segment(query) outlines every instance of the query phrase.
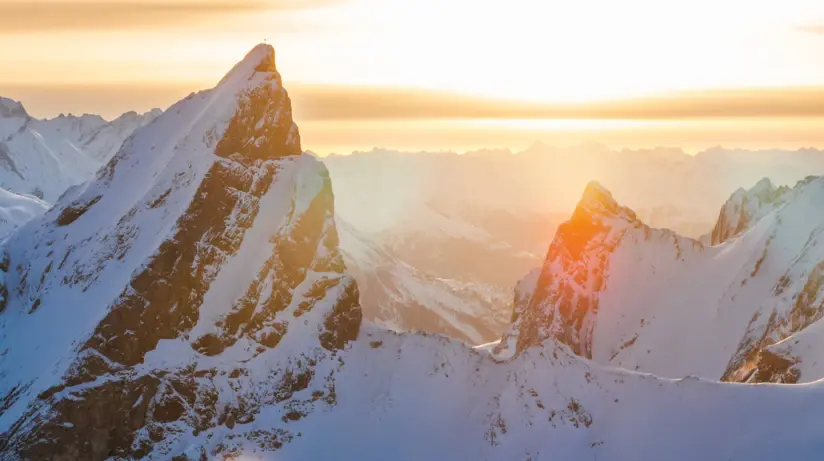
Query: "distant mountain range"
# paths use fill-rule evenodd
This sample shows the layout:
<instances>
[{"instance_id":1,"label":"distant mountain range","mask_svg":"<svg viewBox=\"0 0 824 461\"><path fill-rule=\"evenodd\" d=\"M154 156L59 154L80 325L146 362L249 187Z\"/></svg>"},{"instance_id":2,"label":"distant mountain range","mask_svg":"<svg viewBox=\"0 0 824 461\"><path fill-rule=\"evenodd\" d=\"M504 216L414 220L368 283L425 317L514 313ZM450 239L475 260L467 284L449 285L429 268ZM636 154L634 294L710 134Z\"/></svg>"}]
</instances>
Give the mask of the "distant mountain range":
<instances>
[{"instance_id":1,"label":"distant mountain range","mask_svg":"<svg viewBox=\"0 0 824 461\"><path fill-rule=\"evenodd\" d=\"M560 148L537 142L528 149L515 153L504 150L487 150L457 154L453 153L401 152L383 149L324 158L336 182L343 202L339 214L368 231L389 228L406 215L394 206L433 202L444 208L459 208L472 204L483 209L503 210L515 214L571 213L588 183L595 180L611 191L620 202L632 208L640 216L655 220L650 225L669 228L697 238L715 223L719 206L737 189L767 177L775 184L791 186L808 175L824 171L824 151L808 148L793 151L779 150L750 150L714 148L690 156L677 148L611 150L599 143ZM351 196L370 201L371 205L378 206L382 214L370 213L368 209L356 209L345 198ZM369 198L367 190L389 185L379 197Z\"/></svg>"},{"instance_id":2,"label":"distant mountain range","mask_svg":"<svg viewBox=\"0 0 824 461\"><path fill-rule=\"evenodd\" d=\"M52 203L69 187L86 181L117 152L125 139L137 129L149 123L161 113L159 109L143 114L128 112L109 122L97 115L67 116L62 115L52 119L38 119L30 117L21 103L5 98L0 98L0 188L19 194L28 194Z\"/></svg>"},{"instance_id":3,"label":"distant mountain range","mask_svg":"<svg viewBox=\"0 0 824 461\"><path fill-rule=\"evenodd\" d=\"M213 88L189 96L133 132L94 175L66 189L46 212L34 211L0 243L0 457L4 460L358 460L742 460L814 459L824 451L824 384L819 383L821 283L822 178L808 177L786 188L764 179L748 190L730 190L715 206L713 222L698 239L646 225L601 183L589 182L555 233L553 207L540 208L553 192L515 206L519 194L539 187L528 178L538 171L506 169L520 157L447 157L448 168L426 156L386 155L386 170L361 155L329 167L304 151L271 45L258 45ZM703 188L691 182L712 170L670 178L670 188L646 200L655 208L690 190L696 203L727 185L726 169L704 179L725 184ZM669 156L650 155L651 167L630 159L639 181L678 167ZM507 277L521 272L505 321L502 294ZM500 343L471 347L464 342L491 335L494 327L506 331ZM369 319L398 328L418 328L456 336L393 332ZM720 381L811 383L803 386L745 385ZM739 153L724 161L695 160L698 165L734 165ZM366 161L361 177L341 169ZM551 241L545 258L530 250ZM610 162L614 153L600 153L591 162Z\"/></svg>"}]
</instances>

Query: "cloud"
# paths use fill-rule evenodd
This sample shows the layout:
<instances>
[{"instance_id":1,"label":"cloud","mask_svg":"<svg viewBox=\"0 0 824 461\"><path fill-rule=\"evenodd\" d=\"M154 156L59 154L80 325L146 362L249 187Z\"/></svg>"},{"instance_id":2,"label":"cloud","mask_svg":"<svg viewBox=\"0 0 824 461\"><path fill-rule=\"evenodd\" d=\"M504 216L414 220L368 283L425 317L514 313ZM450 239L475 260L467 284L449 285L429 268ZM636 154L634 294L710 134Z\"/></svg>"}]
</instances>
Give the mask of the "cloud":
<instances>
[{"instance_id":1,"label":"cloud","mask_svg":"<svg viewBox=\"0 0 824 461\"><path fill-rule=\"evenodd\" d=\"M655 120L683 120L696 119L824 117L824 87L807 87L698 91L675 93L643 98L575 104L534 103L407 88L314 85L286 82L297 121L322 121L335 122L358 121L386 121L499 119L524 120L558 119ZM20 99L34 116L53 116L63 112L97 112L112 117L129 110L147 110L153 107L167 107L190 92L203 89L201 85L178 83L148 85L137 83L105 85L0 85L0 95Z\"/></svg>"},{"instance_id":2,"label":"cloud","mask_svg":"<svg viewBox=\"0 0 824 461\"><path fill-rule=\"evenodd\" d=\"M165 2L132 0L128 1L79 1L75 0L61 1L54 0L38 1L0 0L0 17L3 23L0 34L72 31L137 29L182 25L188 25L194 22L218 18L230 14L264 11L285 12L323 6L336 0L201 0Z\"/></svg>"},{"instance_id":3,"label":"cloud","mask_svg":"<svg viewBox=\"0 0 824 461\"><path fill-rule=\"evenodd\" d=\"M796 28L799 30L805 32L813 33L818 34L824 34L824 25L807 25L805 26L800 26Z\"/></svg>"},{"instance_id":4,"label":"cloud","mask_svg":"<svg viewBox=\"0 0 824 461\"><path fill-rule=\"evenodd\" d=\"M347 87L338 86L292 86L291 90L296 108L304 118L316 120L455 119L620 119L653 120L740 117L797 117L824 116L824 88L786 88L698 91L677 93L643 98L587 103L536 103L478 97L441 92L396 88Z\"/></svg>"}]
</instances>

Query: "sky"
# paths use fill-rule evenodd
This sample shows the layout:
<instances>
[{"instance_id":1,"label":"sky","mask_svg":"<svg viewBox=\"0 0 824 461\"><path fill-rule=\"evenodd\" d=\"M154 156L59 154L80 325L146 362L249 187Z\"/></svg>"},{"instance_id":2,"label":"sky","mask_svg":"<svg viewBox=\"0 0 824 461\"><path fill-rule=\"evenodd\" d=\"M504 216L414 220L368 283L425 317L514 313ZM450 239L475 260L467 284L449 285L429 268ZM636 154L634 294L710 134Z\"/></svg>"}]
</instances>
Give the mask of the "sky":
<instances>
[{"instance_id":1,"label":"sky","mask_svg":"<svg viewBox=\"0 0 824 461\"><path fill-rule=\"evenodd\" d=\"M255 44L265 41L275 46L278 67L291 94L306 147L323 153L380 145L385 147L458 150L493 145L521 148L539 138L560 143L597 141L629 148L661 143L686 147L733 143L736 147L824 145L824 136L817 134L824 111L824 3L819 0L746 1L742 0L568 0L199 0L0 0L0 95L21 100L33 116L48 117L67 112L96 112L110 118L125 111L165 107L191 92L210 87Z\"/></svg>"}]
</instances>

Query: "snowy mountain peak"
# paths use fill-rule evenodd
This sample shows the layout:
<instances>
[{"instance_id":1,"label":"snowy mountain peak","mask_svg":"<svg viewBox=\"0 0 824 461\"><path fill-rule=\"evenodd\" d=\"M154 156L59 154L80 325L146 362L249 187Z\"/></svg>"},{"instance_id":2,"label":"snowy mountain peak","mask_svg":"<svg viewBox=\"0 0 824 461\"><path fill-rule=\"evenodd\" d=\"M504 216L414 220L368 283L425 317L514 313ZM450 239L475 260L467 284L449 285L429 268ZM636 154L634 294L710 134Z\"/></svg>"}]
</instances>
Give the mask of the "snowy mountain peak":
<instances>
[{"instance_id":1,"label":"snowy mountain peak","mask_svg":"<svg viewBox=\"0 0 824 461\"><path fill-rule=\"evenodd\" d=\"M219 87L228 83L236 84L240 83L244 80L251 78L253 74L257 72L272 73L277 72L275 62L275 52L273 47L268 44L258 44L248 52L246 56L231 69L218 84Z\"/></svg>"},{"instance_id":2,"label":"snowy mountain peak","mask_svg":"<svg viewBox=\"0 0 824 461\"><path fill-rule=\"evenodd\" d=\"M571 222L581 222L587 219L591 219L597 221L603 221L606 219L615 219L633 222L637 219L634 212L628 208L620 206L614 198L609 190L596 181L592 181L587 185L577 206L573 214Z\"/></svg>"},{"instance_id":3,"label":"snowy mountain peak","mask_svg":"<svg viewBox=\"0 0 824 461\"><path fill-rule=\"evenodd\" d=\"M607 208L613 208L617 206L617 204L609 190L596 181L590 181L587 185L582 195L581 204L587 206L591 204L595 204L603 206Z\"/></svg>"},{"instance_id":4,"label":"snowy mountain peak","mask_svg":"<svg viewBox=\"0 0 824 461\"><path fill-rule=\"evenodd\" d=\"M567 345L577 354L591 358L592 348L591 338L599 306L599 292L604 288L610 268L610 259L628 233L636 234L640 237L672 242L671 232L666 230L652 230L641 223L630 209L619 205L608 190L595 181L587 186L579 203L570 219L559 226L539 274L531 273L516 289L512 322L509 330L504 336L496 353L501 357L508 356L551 338ZM535 287L531 294L524 293L527 287Z\"/></svg>"},{"instance_id":5,"label":"snowy mountain peak","mask_svg":"<svg viewBox=\"0 0 824 461\"><path fill-rule=\"evenodd\" d=\"M110 122L113 124L128 124L137 123L146 124L161 115L163 111L157 107L144 113L139 113L135 111L129 111L122 114Z\"/></svg>"},{"instance_id":6,"label":"snowy mountain peak","mask_svg":"<svg viewBox=\"0 0 824 461\"><path fill-rule=\"evenodd\" d=\"M757 195L769 194L775 191L776 189L772 182L769 178L765 177L760 180L750 189L750 193Z\"/></svg>"},{"instance_id":7,"label":"snowy mountain peak","mask_svg":"<svg viewBox=\"0 0 824 461\"><path fill-rule=\"evenodd\" d=\"M0 97L0 118L29 118L28 114L23 106L20 102L4 97Z\"/></svg>"},{"instance_id":8,"label":"snowy mountain peak","mask_svg":"<svg viewBox=\"0 0 824 461\"><path fill-rule=\"evenodd\" d=\"M301 153L300 137L297 125L292 120L291 102L275 66L275 55L273 47L267 44L260 44L251 50L221 81L213 91L216 94L228 93L238 95L237 108L224 136L217 146L216 154L220 156L239 156L251 161Z\"/></svg>"},{"instance_id":9,"label":"snowy mountain peak","mask_svg":"<svg viewBox=\"0 0 824 461\"><path fill-rule=\"evenodd\" d=\"M807 183L801 182L793 190L785 186L775 187L769 178L763 178L748 190L740 188L733 193L721 209L718 220L711 234L711 244L716 245L722 243L739 234L750 227L761 218L785 203L788 192L802 187Z\"/></svg>"}]
</instances>

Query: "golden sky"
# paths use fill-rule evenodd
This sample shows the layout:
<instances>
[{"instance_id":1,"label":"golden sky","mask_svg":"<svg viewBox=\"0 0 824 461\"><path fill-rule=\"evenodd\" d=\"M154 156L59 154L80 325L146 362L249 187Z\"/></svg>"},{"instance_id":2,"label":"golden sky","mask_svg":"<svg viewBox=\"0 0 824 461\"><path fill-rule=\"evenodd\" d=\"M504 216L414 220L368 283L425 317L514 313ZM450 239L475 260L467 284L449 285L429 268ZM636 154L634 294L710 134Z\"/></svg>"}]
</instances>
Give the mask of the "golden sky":
<instances>
[{"instance_id":1,"label":"golden sky","mask_svg":"<svg viewBox=\"0 0 824 461\"><path fill-rule=\"evenodd\" d=\"M745 1L733 0L315 0L0 0L0 63L0 94L21 99L33 115L52 116L62 112L100 112L109 117L130 109L145 110L153 106L164 107L192 91L211 86L256 43L266 40L276 47L278 66L295 101L298 122L329 126L331 121L362 122L378 120L435 121L493 118L526 119L560 118L571 119L690 120L723 117L821 117L824 75L824 0Z\"/></svg>"}]
</instances>

